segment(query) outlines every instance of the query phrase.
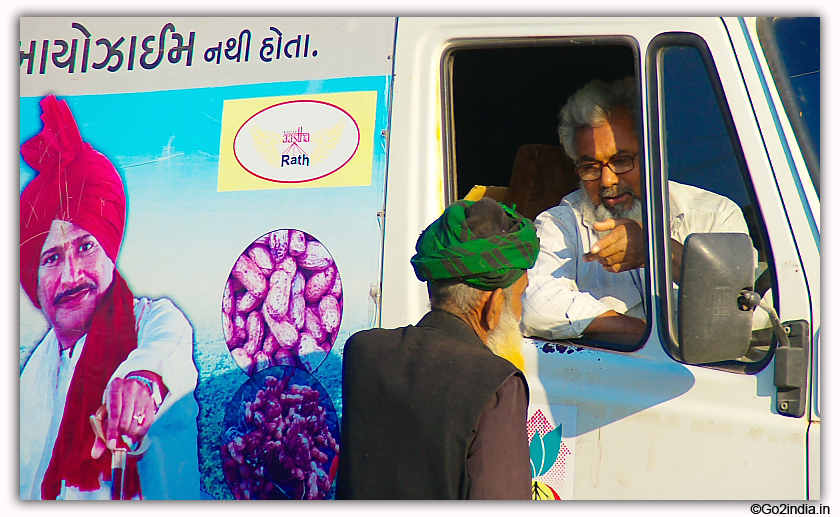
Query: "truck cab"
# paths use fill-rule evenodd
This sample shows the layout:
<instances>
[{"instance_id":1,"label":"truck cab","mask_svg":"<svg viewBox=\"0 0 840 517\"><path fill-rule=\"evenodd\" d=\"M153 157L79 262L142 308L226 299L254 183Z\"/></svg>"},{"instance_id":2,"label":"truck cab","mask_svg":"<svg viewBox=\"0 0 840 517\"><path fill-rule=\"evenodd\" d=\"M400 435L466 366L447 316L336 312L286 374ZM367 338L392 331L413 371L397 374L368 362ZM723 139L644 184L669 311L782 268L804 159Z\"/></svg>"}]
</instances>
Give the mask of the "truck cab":
<instances>
[{"instance_id":1,"label":"truck cab","mask_svg":"<svg viewBox=\"0 0 840 517\"><path fill-rule=\"evenodd\" d=\"M648 331L641 341L631 343L614 336L553 341L527 337L524 348L532 409L562 427L563 444L553 468L533 473L565 499L819 499L819 128L810 121L818 118L819 88L807 92L802 82L819 78L819 54L812 40L818 20L719 18L550 18L398 19L388 165L381 322L385 328L416 322L427 309L427 294L408 266L417 234L451 202L469 195L476 185L532 218L578 187L556 135L557 113L569 95L594 78L610 81L632 75L638 90L640 140L648 255L644 289ZM742 209L758 265L749 285L774 307L795 351L782 350L766 312L756 308L750 330L739 337L703 311L677 315L678 298L669 265L668 181L692 185L730 198ZM737 347L717 355L692 355L689 343L681 343L680 325L695 324ZM796 58L785 57L793 39L800 53Z\"/></svg>"}]
</instances>

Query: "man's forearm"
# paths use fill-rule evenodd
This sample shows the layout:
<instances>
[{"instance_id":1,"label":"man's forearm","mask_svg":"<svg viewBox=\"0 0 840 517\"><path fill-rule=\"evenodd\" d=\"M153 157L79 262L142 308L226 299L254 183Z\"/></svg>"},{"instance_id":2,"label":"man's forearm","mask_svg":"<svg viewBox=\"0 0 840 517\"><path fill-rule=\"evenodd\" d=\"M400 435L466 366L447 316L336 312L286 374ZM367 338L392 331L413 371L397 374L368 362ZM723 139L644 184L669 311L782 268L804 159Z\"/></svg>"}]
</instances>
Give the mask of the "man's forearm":
<instances>
[{"instance_id":1,"label":"man's forearm","mask_svg":"<svg viewBox=\"0 0 840 517\"><path fill-rule=\"evenodd\" d=\"M609 310L595 318L587 327L584 331L584 334L624 334L642 336L646 329L646 322L640 319L624 315L612 310Z\"/></svg>"}]
</instances>

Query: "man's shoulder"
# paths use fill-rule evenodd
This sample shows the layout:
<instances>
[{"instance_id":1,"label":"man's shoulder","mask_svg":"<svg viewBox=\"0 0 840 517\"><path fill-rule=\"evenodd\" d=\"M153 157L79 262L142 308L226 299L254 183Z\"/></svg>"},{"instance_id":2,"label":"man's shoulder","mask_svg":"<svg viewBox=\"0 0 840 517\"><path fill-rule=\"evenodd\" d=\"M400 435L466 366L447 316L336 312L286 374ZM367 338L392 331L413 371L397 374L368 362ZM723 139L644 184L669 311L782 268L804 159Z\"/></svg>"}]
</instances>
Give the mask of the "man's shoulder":
<instances>
[{"instance_id":1,"label":"man's shoulder","mask_svg":"<svg viewBox=\"0 0 840 517\"><path fill-rule=\"evenodd\" d=\"M147 323L155 323L171 325L177 324L181 325L190 326L189 320L186 316L170 299L166 298L153 299L145 297L139 297L134 299L134 313L138 326Z\"/></svg>"},{"instance_id":2,"label":"man's shoulder","mask_svg":"<svg viewBox=\"0 0 840 517\"><path fill-rule=\"evenodd\" d=\"M377 350L381 351L390 348L396 348L408 346L412 343L428 340L432 334L435 340L447 340L454 337L444 330L435 327L411 325L390 329L380 328L372 328L356 332L347 339L344 352L352 352L362 350L373 353Z\"/></svg>"},{"instance_id":3,"label":"man's shoulder","mask_svg":"<svg viewBox=\"0 0 840 517\"><path fill-rule=\"evenodd\" d=\"M20 374L22 378L24 373L31 364L40 364L47 355L53 350L58 350L58 342L53 328L51 328L35 346L31 348L28 356L24 359L20 369Z\"/></svg>"},{"instance_id":4,"label":"man's shoulder","mask_svg":"<svg viewBox=\"0 0 840 517\"><path fill-rule=\"evenodd\" d=\"M387 329L379 327L370 328L358 331L351 335L349 339L352 340L367 340L393 336L396 337L404 333L408 329L414 328L413 324L408 326Z\"/></svg>"},{"instance_id":5,"label":"man's shoulder","mask_svg":"<svg viewBox=\"0 0 840 517\"><path fill-rule=\"evenodd\" d=\"M408 326L391 329L379 328L372 328L359 331L351 335L347 340L345 346L345 352L352 351L399 342L402 338L406 330L414 327Z\"/></svg>"},{"instance_id":6,"label":"man's shoulder","mask_svg":"<svg viewBox=\"0 0 840 517\"><path fill-rule=\"evenodd\" d=\"M558 205L548 210L561 209L573 209L577 211L579 206L584 202L583 193L582 189L576 189L563 197Z\"/></svg>"},{"instance_id":7,"label":"man's shoulder","mask_svg":"<svg viewBox=\"0 0 840 517\"><path fill-rule=\"evenodd\" d=\"M670 195L673 201L683 210L702 211L715 213L727 209L738 209L737 205L732 200L725 196L695 186L669 181Z\"/></svg>"},{"instance_id":8,"label":"man's shoulder","mask_svg":"<svg viewBox=\"0 0 840 517\"><path fill-rule=\"evenodd\" d=\"M161 311L174 312L183 314L183 311L171 299L164 297L159 298L137 297L134 300L135 312L139 309L153 309Z\"/></svg>"},{"instance_id":9,"label":"man's shoulder","mask_svg":"<svg viewBox=\"0 0 840 517\"><path fill-rule=\"evenodd\" d=\"M392 329L374 328L359 331L350 336L346 342L344 350L345 358L354 357L381 358L385 356L425 357L428 361L437 356L445 356L449 361L468 359L478 361L486 360L493 361L499 360L509 364L509 362L495 355L484 345L465 338L463 333L434 325L424 325L422 321L417 325L409 325Z\"/></svg>"},{"instance_id":10,"label":"man's shoulder","mask_svg":"<svg viewBox=\"0 0 840 517\"><path fill-rule=\"evenodd\" d=\"M577 214L581 212L581 205L584 201L581 190L577 189L563 197L558 205L556 205L544 211L538 215L535 221L543 221L549 219L561 219L569 217L573 217Z\"/></svg>"}]
</instances>

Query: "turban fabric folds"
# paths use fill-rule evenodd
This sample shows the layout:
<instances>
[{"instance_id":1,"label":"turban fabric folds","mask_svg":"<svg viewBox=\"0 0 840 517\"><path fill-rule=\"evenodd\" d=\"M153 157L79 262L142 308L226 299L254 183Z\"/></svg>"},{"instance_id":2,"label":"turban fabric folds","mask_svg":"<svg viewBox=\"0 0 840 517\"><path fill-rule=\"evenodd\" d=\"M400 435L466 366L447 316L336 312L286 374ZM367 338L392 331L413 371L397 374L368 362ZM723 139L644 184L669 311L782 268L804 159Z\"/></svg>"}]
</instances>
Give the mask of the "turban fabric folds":
<instances>
[{"instance_id":1,"label":"turban fabric folds","mask_svg":"<svg viewBox=\"0 0 840 517\"><path fill-rule=\"evenodd\" d=\"M38 297L38 273L41 251L54 219L71 222L94 236L110 259L116 263L123 237L126 219L126 198L121 177L112 163L83 140L75 120L66 102L51 95L41 100L43 130L21 146L21 156L38 174L23 190L20 200L20 282L33 304L40 309ZM68 486L88 491L100 489L100 478L111 480L111 454L104 454L95 461L90 456L95 437L89 419L102 404L103 394L111 375L137 345L137 335L133 310L134 296L115 268L113 281L96 308L68 390L65 407L50 461L41 486L42 499L54 499L61 493L62 481ZM139 494L140 490L136 459L130 457L126 466L124 492L130 498ZM43 390L53 390L54 386L44 385Z\"/></svg>"},{"instance_id":2,"label":"turban fabric folds","mask_svg":"<svg viewBox=\"0 0 840 517\"><path fill-rule=\"evenodd\" d=\"M410 259L416 275L421 281L429 281L455 279L482 290L511 287L535 263L539 250L539 242L533 223L506 206L485 198L478 201L459 200L447 207L442 216L435 221L420 235L416 247L416 254ZM500 228L501 232L488 230L487 227Z\"/></svg>"},{"instance_id":3,"label":"turban fabric folds","mask_svg":"<svg viewBox=\"0 0 840 517\"><path fill-rule=\"evenodd\" d=\"M67 103L50 94L41 101L43 130L21 146L21 156L38 174L23 190L20 200L20 254L21 284L34 305L40 308L37 296L37 280L39 256L53 220L57 219L74 223L94 235L112 261L116 262L123 236L126 218L126 199L121 178L113 164L103 155L84 142Z\"/></svg>"}]
</instances>

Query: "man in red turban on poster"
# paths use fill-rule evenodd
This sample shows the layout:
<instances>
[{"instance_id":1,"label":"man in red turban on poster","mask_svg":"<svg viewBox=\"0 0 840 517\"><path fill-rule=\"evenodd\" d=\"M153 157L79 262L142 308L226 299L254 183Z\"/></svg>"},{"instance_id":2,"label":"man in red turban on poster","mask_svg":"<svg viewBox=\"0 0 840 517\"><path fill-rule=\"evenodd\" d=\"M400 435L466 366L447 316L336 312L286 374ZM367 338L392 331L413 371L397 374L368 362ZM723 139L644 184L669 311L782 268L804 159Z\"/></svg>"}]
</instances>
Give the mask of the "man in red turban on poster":
<instances>
[{"instance_id":1,"label":"man in red turban on poster","mask_svg":"<svg viewBox=\"0 0 840 517\"><path fill-rule=\"evenodd\" d=\"M198 498L197 474L188 467L197 467L194 390L198 376L192 359L192 328L183 314L168 300L136 299L116 268L126 220L126 198L121 177L111 162L84 141L66 102L51 95L41 100L43 130L20 147L23 158L38 174L20 194L20 283L34 305L42 310L51 327L25 364L20 379L20 499L111 499L113 449L144 450L142 457L129 455L122 483L123 498ZM188 451L160 450L166 439L173 440ZM96 437L90 416L98 414L104 433ZM176 469L164 487L152 486L166 479L166 472ZM162 440L155 439L155 429L167 436Z\"/></svg>"}]
</instances>

